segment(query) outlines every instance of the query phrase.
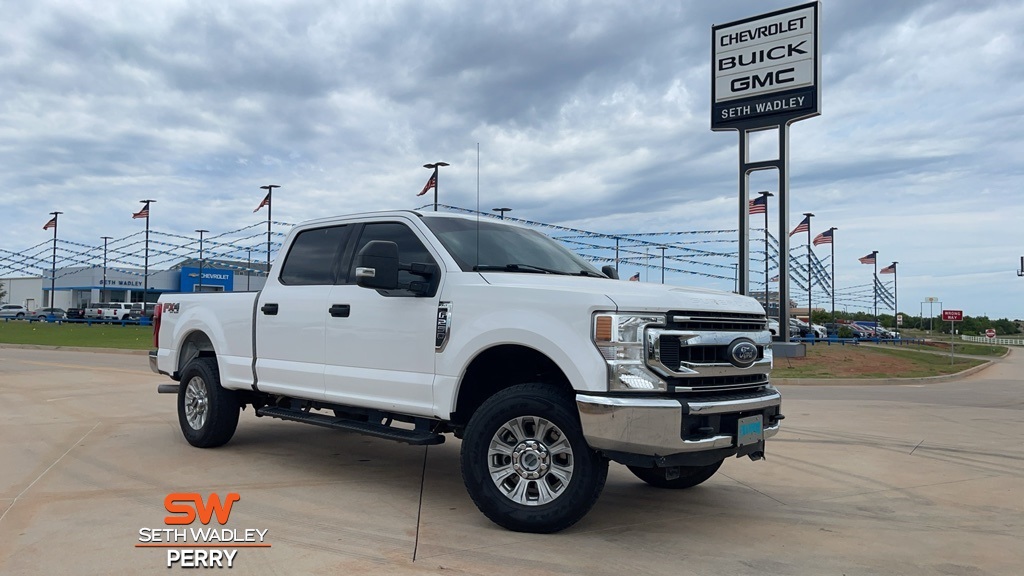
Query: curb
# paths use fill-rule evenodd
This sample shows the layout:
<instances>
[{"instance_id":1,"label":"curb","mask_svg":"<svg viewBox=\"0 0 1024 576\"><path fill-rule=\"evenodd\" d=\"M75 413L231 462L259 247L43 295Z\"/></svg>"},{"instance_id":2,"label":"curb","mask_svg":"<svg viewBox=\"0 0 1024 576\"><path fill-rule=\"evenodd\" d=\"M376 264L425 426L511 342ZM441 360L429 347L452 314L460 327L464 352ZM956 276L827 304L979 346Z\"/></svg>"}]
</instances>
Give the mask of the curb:
<instances>
[{"instance_id":1,"label":"curb","mask_svg":"<svg viewBox=\"0 0 1024 576\"><path fill-rule=\"evenodd\" d=\"M979 365L957 373L930 377L910 378L857 379L853 378L771 378L772 385L791 386L870 386L893 385L922 384L933 384L957 380L981 371L994 364L991 359Z\"/></svg>"},{"instance_id":2,"label":"curb","mask_svg":"<svg viewBox=\"0 0 1024 576\"><path fill-rule=\"evenodd\" d=\"M148 355L149 350L141 350L94 347L60 346L21 344L0 343L0 349L20 349L45 350L83 352L97 352L118 354L141 355Z\"/></svg>"}]
</instances>

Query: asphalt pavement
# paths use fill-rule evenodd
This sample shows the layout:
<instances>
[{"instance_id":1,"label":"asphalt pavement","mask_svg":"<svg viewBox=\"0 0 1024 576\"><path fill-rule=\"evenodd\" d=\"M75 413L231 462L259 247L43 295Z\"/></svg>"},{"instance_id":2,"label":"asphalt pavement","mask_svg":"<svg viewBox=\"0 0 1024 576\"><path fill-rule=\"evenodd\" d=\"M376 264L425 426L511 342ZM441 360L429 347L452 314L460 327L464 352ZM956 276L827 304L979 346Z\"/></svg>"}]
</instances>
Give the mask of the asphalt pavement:
<instances>
[{"instance_id":1,"label":"asphalt pavement","mask_svg":"<svg viewBox=\"0 0 1024 576\"><path fill-rule=\"evenodd\" d=\"M591 513L571 529L555 535L520 534L499 529L475 509L461 482L457 440L424 448L254 416L246 409L234 439L223 448L203 450L187 446L178 429L174 396L156 394L156 385L171 382L150 372L144 355L0 348L0 569L0 575L168 574L167 559L178 548L152 539L166 537L167 495L201 495L192 508L206 508L208 494L238 494L227 522L188 526L232 530L217 537L252 538L244 545L202 547L172 564L229 562L219 550L234 550L231 570L244 574L454 574L1011 575L1024 574L1024 379L1024 351L1016 351L980 372L941 383L912 382L880 386L783 386L784 430L767 444L767 460L730 459L713 479L691 490L665 491L643 485L625 468L613 463L603 495Z\"/></svg>"}]
</instances>

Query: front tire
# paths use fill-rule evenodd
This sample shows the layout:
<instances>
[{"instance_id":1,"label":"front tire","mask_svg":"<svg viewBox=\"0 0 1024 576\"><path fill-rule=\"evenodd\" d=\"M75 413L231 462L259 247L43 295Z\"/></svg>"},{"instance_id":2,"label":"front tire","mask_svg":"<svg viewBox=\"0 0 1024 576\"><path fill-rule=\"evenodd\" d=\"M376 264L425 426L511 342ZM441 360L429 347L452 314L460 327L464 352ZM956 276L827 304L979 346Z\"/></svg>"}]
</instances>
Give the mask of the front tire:
<instances>
[{"instance_id":1,"label":"front tire","mask_svg":"<svg viewBox=\"0 0 1024 576\"><path fill-rule=\"evenodd\" d=\"M588 513L603 490L608 470L608 460L589 447L584 437L571 395L545 384L522 384L500 391L485 402L473 415L466 428L461 451L462 476L469 494L480 511L496 524L513 531L537 533L554 533L571 526Z\"/></svg>"},{"instance_id":2,"label":"front tire","mask_svg":"<svg viewBox=\"0 0 1024 576\"><path fill-rule=\"evenodd\" d=\"M640 479L652 486L669 489L684 489L696 486L711 478L722 465L723 459L715 463L703 466L683 466L662 468L658 467L652 468L644 468L633 466L628 466L629 470Z\"/></svg>"},{"instance_id":3,"label":"front tire","mask_svg":"<svg viewBox=\"0 0 1024 576\"><path fill-rule=\"evenodd\" d=\"M185 439L193 446L204 448L217 447L227 443L232 437L236 429L240 410L240 404L236 393L221 387L216 359L211 357L201 357L191 360L182 372L181 383L177 397L179 424Z\"/></svg>"}]
</instances>

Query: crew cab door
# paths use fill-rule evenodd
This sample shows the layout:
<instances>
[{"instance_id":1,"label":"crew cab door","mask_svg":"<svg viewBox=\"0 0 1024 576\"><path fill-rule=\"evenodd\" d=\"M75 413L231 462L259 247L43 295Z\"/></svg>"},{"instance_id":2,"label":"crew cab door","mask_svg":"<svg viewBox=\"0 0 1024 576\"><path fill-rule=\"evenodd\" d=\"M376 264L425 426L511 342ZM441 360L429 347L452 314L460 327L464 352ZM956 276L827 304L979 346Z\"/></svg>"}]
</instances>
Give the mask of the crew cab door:
<instances>
[{"instance_id":1,"label":"crew cab door","mask_svg":"<svg viewBox=\"0 0 1024 576\"><path fill-rule=\"evenodd\" d=\"M345 272L330 294L329 303L334 311L326 323L326 401L351 404L417 415L432 415L436 319L440 289L433 297L418 296L407 290L372 290L355 285L355 255L371 240L393 241L398 245L400 263L416 262L435 264L440 260L413 227L403 221L380 221L360 224L357 239L347 252ZM399 282L424 279L402 271L399 276Z\"/></svg>"},{"instance_id":2,"label":"crew cab door","mask_svg":"<svg viewBox=\"0 0 1024 576\"><path fill-rule=\"evenodd\" d=\"M328 300L340 271L340 258L350 233L350 225L337 225L300 231L291 243L281 265L275 269L259 296L255 313L255 346L257 383L261 391L292 395L303 398L322 400L324 396L325 329L328 317Z\"/></svg>"}]
</instances>

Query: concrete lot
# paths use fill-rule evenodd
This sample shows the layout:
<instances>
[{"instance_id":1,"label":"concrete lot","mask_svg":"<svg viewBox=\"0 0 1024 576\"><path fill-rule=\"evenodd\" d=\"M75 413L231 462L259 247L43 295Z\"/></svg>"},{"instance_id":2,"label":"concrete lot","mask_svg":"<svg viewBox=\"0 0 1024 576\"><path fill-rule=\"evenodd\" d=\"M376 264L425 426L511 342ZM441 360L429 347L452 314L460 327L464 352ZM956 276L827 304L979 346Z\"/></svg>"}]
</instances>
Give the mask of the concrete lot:
<instances>
[{"instance_id":1,"label":"concrete lot","mask_svg":"<svg viewBox=\"0 0 1024 576\"><path fill-rule=\"evenodd\" d=\"M613 463L603 496L586 519L562 534L543 536L507 532L490 523L475 508L461 484L457 440L426 449L243 414L235 440L219 450L189 448L178 430L173 396L155 394L156 384L171 382L149 372L144 355L0 348L0 574L114 574L167 573L165 549L137 548L140 528L164 528L164 497L170 492L238 492L228 528L267 530L268 548L240 548L233 569L244 574L836 574L1018 575L1024 572L1024 353L1019 352L961 381L923 385L784 388L785 429L768 445L768 461L730 460L707 484L678 493L650 488Z\"/></svg>"}]
</instances>

